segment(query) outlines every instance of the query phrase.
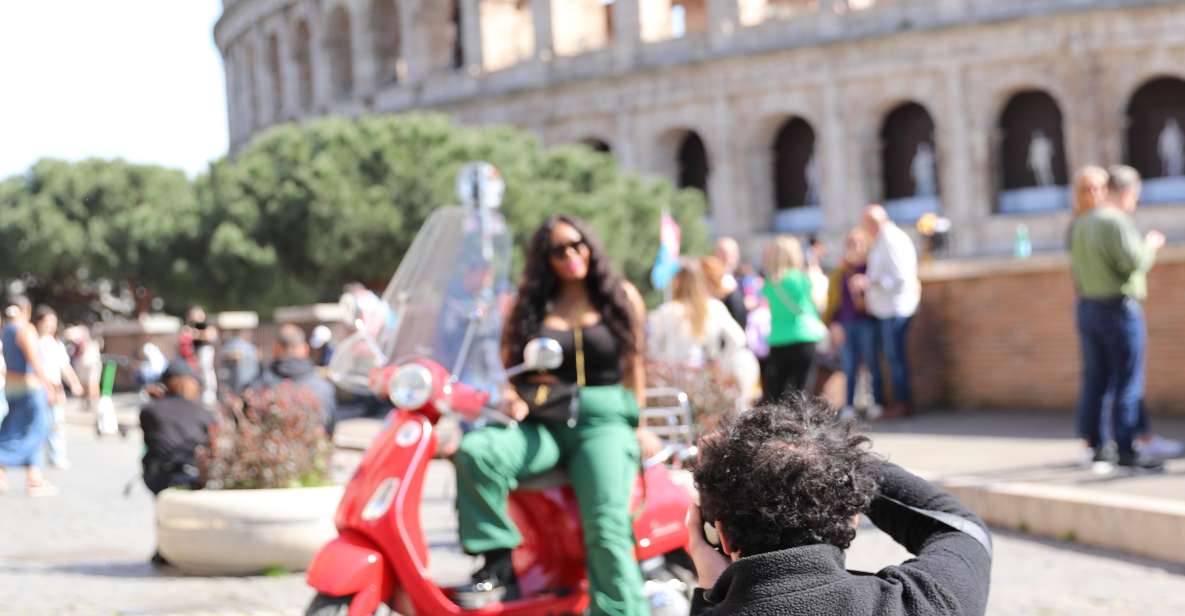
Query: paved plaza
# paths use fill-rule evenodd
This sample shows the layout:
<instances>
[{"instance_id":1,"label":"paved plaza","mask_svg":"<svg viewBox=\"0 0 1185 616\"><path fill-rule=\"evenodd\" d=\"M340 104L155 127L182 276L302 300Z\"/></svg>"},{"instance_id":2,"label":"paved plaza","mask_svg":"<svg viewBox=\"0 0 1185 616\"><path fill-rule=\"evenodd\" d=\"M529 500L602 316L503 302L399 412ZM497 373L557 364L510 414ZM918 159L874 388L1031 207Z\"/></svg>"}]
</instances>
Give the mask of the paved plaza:
<instances>
[{"instance_id":1,"label":"paved plaza","mask_svg":"<svg viewBox=\"0 0 1185 616\"><path fill-rule=\"evenodd\" d=\"M265 577L203 578L154 569L146 562L153 549L152 498L138 482L125 497L124 488L137 473L141 436L133 429L127 438L97 439L86 425L71 425L71 454L75 467L69 471L49 471L63 492L53 497L30 499L23 494L18 473L9 474L15 489L0 498L0 614L152 614L171 615L228 614L300 614L311 595L299 573ZM1185 568L1055 541L1037 540L1009 532L997 531L992 595L988 614L995 616L1185 614ZM1011 456L1011 465L1027 468L1034 465L1020 454L998 450L1002 434L966 435L965 451L935 450L950 422L938 416L917 423L917 432L907 432L908 424L886 424L875 437L879 448L890 449L890 457L918 468L955 465L956 458L975 465L976 451ZM449 464L435 461L425 494L424 519L433 555L433 573L439 579L450 582L464 577L472 563L457 551L452 503L452 476ZM866 526L850 552L849 568L872 570L905 559L908 555L885 535ZM1033 438L1030 454L1044 451L1044 460L1074 457L1073 440ZM343 473L358 459L358 452L342 451L336 462ZM1031 433L1035 427L1022 425L1022 433ZM1164 480L1180 481L1171 473ZM952 466L952 472L970 469Z\"/></svg>"}]
</instances>

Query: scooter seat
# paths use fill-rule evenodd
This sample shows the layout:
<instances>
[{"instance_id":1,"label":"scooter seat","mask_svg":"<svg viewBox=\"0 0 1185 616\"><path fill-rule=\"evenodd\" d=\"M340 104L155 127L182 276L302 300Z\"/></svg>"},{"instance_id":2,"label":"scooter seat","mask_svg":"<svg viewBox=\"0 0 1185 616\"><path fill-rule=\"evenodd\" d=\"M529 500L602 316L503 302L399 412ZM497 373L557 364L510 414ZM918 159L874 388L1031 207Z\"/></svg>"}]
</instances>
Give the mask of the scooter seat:
<instances>
[{"instance_id":1,"label":"scooter seat","mask_svg":"<svg viewBox=\"0 0 1185 616\"><path fill-rule=\"evenodd\" d=\"M563 486L568 484L570 480L566 469L557 466L556 468L520 481L518 483L517 491L540 491Z\"/></svg>"}]
</instances>

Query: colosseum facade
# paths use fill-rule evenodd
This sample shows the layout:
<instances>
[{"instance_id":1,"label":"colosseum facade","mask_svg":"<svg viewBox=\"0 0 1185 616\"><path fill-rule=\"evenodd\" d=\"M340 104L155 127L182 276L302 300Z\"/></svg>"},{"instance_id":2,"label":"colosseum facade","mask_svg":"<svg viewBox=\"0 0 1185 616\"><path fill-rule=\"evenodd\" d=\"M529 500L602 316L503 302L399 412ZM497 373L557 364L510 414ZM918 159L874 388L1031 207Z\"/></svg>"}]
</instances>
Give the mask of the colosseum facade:
<instances>
[{"instance_id":1,"label":"colosseum facade","mask_svg":"<svg viewBox=\"0 0 1185 616\"><path fill-rule=\"evenodd\" d=\"M1147 177L1141 224L1160 228L1179 242L1185 235L1185 2L1159 0L226 0L213 34L225 60L231 152L271 125L330 114L353 116L424 108L445 111L466 124L507 123L533 131L547 144L581 142L610 153L622 164L706 192L714 231L744 239L751 250L772 232L818 233L834 241L854 223L863 204L881 200L903 222L933 210L952 220L951 252L958 257L1007 253L1024 223L1037 250L1061 247L1069 220L1067 184L1077 166L1128 162Z\"/></svg>"}]
</instances>

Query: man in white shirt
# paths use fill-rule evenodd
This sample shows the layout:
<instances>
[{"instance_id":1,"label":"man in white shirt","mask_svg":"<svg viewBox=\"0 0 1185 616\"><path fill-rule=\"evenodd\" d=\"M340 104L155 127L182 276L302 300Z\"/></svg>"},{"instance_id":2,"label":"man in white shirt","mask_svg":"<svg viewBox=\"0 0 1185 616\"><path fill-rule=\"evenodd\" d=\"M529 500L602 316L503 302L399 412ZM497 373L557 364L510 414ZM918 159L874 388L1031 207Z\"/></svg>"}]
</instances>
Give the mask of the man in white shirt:
<instances>
[{"instance_id":1,"label":"man in white shirt","mask_svg":"<svg viewBox=\"0 0 1185 616\"><path fill-rule=\"evenodd\" d=\"M39 334L38 347L42 365L52 386L57 390L56 402L52 405L53 421L48 441L48 455L50 464L56 468L65 469L71 466L67 458L65 428L66 398L64 392L63 381L70 386L72 394L79 397L84 391L72 367L68 353L64 345L56 336L58 325L58 317L53 309L43 305L38 307L34 315L34 323Z\"/></svg>"},{"instance_id":2,"label":"man in white shirt","mask_svg":"<svg viewBox=\"0 0 1185 616\"><path fill-rule=\"evenodd\" d=\"M886 409L883 418L899 417L908 413L911 404L909 368L906 347L908 327L920 301L920 283L917 273L917 252L912 240L906 233L890 220L884 208L874 203L865 209L860 224L874 242L869 254L866 274L854 276L849 280L854 294L865 293L866 310L880 321L880 338L890 367L894 403Z\"/></svg>"}]
</instances>

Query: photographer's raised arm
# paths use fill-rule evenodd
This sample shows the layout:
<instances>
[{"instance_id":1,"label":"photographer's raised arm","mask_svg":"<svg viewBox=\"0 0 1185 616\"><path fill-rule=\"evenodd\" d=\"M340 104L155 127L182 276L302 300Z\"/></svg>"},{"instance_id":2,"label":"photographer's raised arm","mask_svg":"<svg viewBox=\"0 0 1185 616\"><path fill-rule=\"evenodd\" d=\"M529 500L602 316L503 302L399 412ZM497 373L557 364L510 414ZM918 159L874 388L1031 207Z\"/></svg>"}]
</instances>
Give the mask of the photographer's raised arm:
<instances>
[{"instance_id":1,"label":"photographer's raised arm","mask_svg":"<svg viewBox=\"0 0 1185 616\"><path fill-rule=\"evenodd\" d=\"M979 615L984 613L988 595L991 566L991 538L984 523L952 495L896 465L885 462L882 468L879 496L874 500L868 516L873 523L917 557L899 565L886 568L877 574L884 579L899 581L912 600L945 604L957 614Z\"/></svg>"}]
</instances>

